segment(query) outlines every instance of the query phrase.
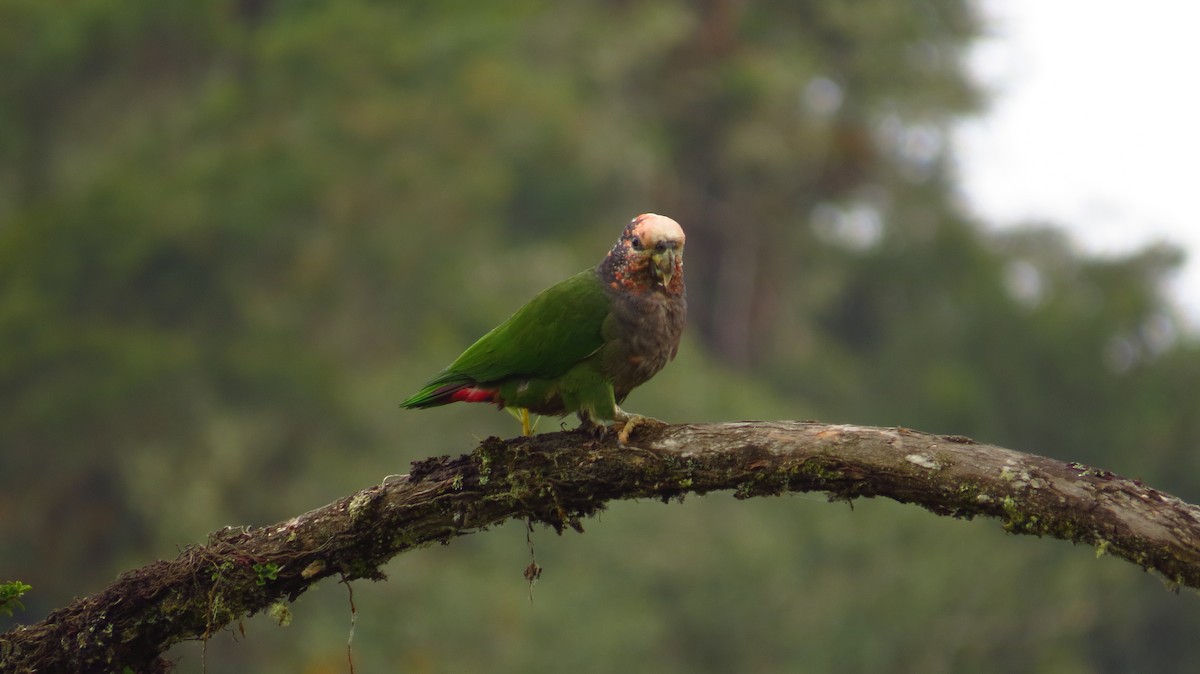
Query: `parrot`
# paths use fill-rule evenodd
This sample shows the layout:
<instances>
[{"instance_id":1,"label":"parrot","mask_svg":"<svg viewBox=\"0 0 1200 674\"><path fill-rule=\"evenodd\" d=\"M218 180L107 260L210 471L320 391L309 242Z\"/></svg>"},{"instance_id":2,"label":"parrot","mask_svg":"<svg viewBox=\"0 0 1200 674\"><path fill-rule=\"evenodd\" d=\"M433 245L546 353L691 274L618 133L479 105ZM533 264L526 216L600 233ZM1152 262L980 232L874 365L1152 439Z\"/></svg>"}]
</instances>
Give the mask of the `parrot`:
<instances>
[{"instance_id":1,"label":"parrot","mask_svg":"<svg viewBox=\"0 0 1200 674\"><path fill-rule=\"evenodd\" d=\"M658 421L624 411L619 406L634 388L648 381L676 356L686 317L686 296L683 272L684 230L673 218L646 212L630 220L614 245L596 267L580 272L542 291L499 325L481 337L419 391L401 403L404 408L419 409L459 402L491 403L521 419L523 435L531 435L529 413L561 417L575 412L582 428L600 439L609 432L608 421L623 446L636 426Z\"/></svg>"}]
</instances>

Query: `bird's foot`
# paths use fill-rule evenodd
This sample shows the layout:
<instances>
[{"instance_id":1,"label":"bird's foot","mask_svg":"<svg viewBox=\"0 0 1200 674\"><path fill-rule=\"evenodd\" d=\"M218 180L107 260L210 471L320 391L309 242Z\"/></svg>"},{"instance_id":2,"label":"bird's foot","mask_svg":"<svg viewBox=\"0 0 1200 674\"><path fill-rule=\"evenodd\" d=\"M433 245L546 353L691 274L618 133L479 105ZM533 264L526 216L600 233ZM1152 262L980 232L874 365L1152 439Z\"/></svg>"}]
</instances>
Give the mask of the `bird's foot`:
<instances>
[{"instance_id":1,"label":"bird's foot","mask_svg":"<svg viewBox=\"0 0 1200 674\"><path fill-rule=\"evenodd\" d=\"M619 446L626 446L635 429L646 426L664 426L668 424L655 418L625 412L620 407L616 407L612 418L613 422L610 426L588 414L580 414L580 424L579 429L597 441L602 441L611 433L616 433Z\"/></svg>"},{"instance_id":2,"label":"bird's foot","mask_svg":"<svg viewBox=\"0 0 1200 674\"><path fill-rule=\"evenodd\" d=\"M625 412L618 407L614 417L613 430L617 431L618 442L621 446L625 446L628 442L633 432L637 427L644 426L664 426L668 424L655 418Z\"/></svg>"},{"instance_id":3,"label":"bird's foot","mask_svg":"<svg viewBox=\"0 0 1200 674\"><path fill-rule=\"evenodd\" d=\"M580 415L580 422L579 429L588 435L595 441L602 441L607 434L609 429L605 424L597 422L586 415Z\"/></svg>"}]
</instances>

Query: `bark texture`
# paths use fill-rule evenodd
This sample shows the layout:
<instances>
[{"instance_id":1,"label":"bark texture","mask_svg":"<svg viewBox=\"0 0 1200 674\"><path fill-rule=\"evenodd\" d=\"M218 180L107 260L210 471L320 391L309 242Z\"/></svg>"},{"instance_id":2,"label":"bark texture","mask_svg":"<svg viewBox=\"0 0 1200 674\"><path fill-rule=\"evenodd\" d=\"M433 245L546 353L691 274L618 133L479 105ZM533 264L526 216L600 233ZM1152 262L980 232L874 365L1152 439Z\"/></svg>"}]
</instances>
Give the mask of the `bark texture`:
<instances>
[{"instance_id":1,"label":"bark texture","mask_svg":"<svg viewBox=\"0 0 1200 674\"><path fill-rule=\"evenodd\" d=\"M737 498L823 490L834 500L881 496L919 505L941 516L998 518L1009 532L1050 536L1088 545L1157 572L1177 586L1200 587L1200 507L1102 469L1025 454L956 436L940 436L908 430L799 422L742 422L737 423L640 427L627 447L597 442L581 432L561 432L508 440L487 439L468 455L427 459L413 464L411 472L286 521L263 528L223 529L169 561L158 561L122 575L109 587L50 614L45 620L0 634L0 671L163 671L170 664L159 656L175 642L205 638L233 621L294 599L323 577L382 579L379 566L399 553L473 533L515 517L582 530L581 521L614 499L671 498L684 494L731 490Z\"/></svg>"}]
</instances>

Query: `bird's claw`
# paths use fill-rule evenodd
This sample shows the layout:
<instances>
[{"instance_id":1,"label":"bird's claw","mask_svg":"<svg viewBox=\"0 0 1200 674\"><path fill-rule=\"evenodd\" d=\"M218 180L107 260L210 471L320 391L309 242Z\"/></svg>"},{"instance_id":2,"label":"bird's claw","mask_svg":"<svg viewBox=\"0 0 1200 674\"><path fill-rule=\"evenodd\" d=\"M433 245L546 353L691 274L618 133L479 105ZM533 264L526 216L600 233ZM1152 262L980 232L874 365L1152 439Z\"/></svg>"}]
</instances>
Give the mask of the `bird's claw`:
<instances>
[{"instance_id":1,"label":"bird's claw","mask_svg":"<svg viewBox=\"0 0 1200 674\"><path fill-rule=\"evenodd\" d=\"M580 414L580 430L588 434L596 441L603 441L611 433L616 433L619 446L625 447L636 428L647 426L665 426L667 423L652 417L628 413L618 407L614 411L613 420L611 426L605 424L586 414Z\"/></svg>"},{"instance_id":2,"label":"bird's claw","mask_svg":"<svg viewBox=\"0 0 1200 674\"><path fill-rule=\"evenodd\" d=\"M650 417L634 414L630 414L626 413L623 418L616 419L613 424L613 430L617 431L618 445L623 446L627 445L630 438L633 432L637 427L644 426L666 426L666 422Z\"/></svg>"},{"instance_id":3,"label":"bird's claw","mask_svg":"<svg viewBox=\"0 0 1200 674\"><path fill-rule=\"evenodd\" d=\"M598 423L592 419L584 415L580 415L580 421L579 430L587 434L594 440L598 442L603 441L608 433L608 427L602 423Z\"/></svg>"}]
</instances>

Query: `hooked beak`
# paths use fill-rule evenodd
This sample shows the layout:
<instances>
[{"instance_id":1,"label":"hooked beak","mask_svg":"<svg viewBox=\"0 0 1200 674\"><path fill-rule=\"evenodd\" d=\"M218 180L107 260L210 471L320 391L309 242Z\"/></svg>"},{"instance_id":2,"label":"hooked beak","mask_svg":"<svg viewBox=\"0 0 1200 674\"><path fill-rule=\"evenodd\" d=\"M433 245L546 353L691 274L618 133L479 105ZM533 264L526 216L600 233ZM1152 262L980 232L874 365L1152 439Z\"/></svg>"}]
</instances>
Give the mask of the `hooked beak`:
<instances>
[{"instance_id":1,"label":"hooked beak","mask_svg":"<svg viewBox=\"0 0 1200 674\"><path fill-rule=\"evenodd\" d=\"M653 271L655 277L663 287L669 287L675 273L676 263L677 259L680 254L674 247L669 247L661 251L654 252L651 256Z\"/></svg>"}]
</instances>

